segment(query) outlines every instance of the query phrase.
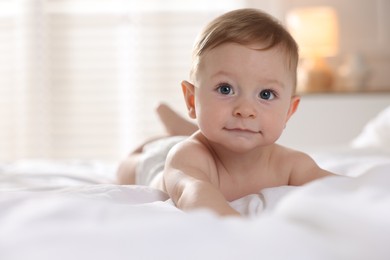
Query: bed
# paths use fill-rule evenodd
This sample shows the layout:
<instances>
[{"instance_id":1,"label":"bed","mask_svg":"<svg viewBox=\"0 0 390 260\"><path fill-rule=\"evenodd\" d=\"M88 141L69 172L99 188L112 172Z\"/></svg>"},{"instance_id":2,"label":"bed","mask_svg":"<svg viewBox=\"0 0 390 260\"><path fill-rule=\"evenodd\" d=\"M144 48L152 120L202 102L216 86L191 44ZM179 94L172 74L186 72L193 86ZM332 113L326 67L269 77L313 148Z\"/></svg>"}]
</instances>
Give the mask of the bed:
<instances>
[{"instance_id":1,"label":"bed","mask_svg":"<svg viewBox=\"0 0 390 260\"><path fill-rule=\"evenodd\" d=\"M309 152L321 166L342 176L324 178L300 187L285 186L266 189L232 202L232 206L244 214L246 218L220 218L206 210L184 213L176 208L165 193L145 186L129 185L122 186L114 184L116 164L93 161L65 161L27 160L0 164L0 260L31 259L105 259L307 259L390 259L390 133L390 106L369 122L351 144Z\"/></svg>"}]
</instances>

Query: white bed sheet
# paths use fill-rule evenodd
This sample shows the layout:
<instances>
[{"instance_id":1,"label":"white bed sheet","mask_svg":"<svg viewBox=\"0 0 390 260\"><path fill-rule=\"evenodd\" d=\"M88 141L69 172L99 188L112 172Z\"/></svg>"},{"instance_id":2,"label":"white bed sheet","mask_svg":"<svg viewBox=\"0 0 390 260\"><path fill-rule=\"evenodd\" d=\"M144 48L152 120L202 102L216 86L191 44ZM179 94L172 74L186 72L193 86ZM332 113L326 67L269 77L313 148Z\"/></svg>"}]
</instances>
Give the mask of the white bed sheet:
<instances>
[{"instance_id":1,"label":"white bed sheet","mask_svg":"<svg viewBox=\"0 0 390 260\"><path fill-rule=\"evenodd\" d=\"M278 187L264 190L260 193L248 196L232 203L234 207L246 214L249 218L219 218L208 211L184 213L174 207L164 192L143 186L121 186L107 183L114 178L115 166L88 162L60 162L30 161L1 165L0 212L0 260L19 259L201 259L390 259L390 249L387 244L390 239L390 152L385 150L343 148L326 152L312 154L323 167L352 177L331 177L316 181L302 187Z\"/></svg>"}]
</instances>

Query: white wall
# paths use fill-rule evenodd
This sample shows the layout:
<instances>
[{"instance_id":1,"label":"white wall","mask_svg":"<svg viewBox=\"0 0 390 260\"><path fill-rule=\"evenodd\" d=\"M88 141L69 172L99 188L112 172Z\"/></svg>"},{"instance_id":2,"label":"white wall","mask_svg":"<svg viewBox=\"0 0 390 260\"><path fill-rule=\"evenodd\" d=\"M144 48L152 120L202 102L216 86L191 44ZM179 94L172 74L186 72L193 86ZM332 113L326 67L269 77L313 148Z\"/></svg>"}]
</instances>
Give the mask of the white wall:
<instances>
[{"instance_id":1,"label":"white wall","mask_svg":"<svg viewBox=\"0 0 390 260\"><path fill-rule=\"evenodd\" d=\"M386 107L390 106L390 93L375 94L338 94L326 95L316 94L303 96L297 112L290 120L282 136L279 140L279 143L296 149L302 150L325 147L348 145L361 131L366 123Z\"/></svg>"}]
</instances>

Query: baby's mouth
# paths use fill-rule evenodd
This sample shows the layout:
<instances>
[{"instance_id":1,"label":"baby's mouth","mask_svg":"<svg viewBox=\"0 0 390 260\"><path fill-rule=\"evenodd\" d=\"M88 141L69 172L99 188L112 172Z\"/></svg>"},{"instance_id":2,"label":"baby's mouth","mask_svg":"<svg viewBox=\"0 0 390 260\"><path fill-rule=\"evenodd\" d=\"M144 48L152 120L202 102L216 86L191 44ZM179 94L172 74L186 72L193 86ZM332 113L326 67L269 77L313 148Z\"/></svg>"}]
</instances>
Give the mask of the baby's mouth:
<instances>
[{"instance_id":1,"label":"baby's mouth","mask_svg":"<svg viewBox=\"0 0 390 260\"><path fill-rule=\"evenodd\" d=\"M253 134L257 134L261 133L261 131L257 131L245 128L226 128L225 126L224 130L226 130L230 132L245 133Z\"/></svg>"}]
</instances>

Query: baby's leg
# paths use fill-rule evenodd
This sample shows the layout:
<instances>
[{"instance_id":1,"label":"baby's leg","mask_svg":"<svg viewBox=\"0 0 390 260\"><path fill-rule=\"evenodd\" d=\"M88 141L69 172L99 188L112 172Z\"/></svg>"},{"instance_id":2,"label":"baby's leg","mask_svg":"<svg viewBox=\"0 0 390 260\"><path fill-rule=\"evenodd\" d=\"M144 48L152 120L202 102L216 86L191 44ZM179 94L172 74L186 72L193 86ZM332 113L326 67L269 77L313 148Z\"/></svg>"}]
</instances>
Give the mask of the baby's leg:
<instances>
[{"instance_id":1,"label":"baby's leg","mask_svg":"<svg viewBox=\"0 0 390 260\"><path fill-rule=\"evenodd\" d=\"M198 127L193 123L187 120L180 115L175 111L165 104L161 104L157 107L156 111L168 134L172 136L187 136L191 135L196 131L198 130Z\"/></svg>"}]
</instances>

